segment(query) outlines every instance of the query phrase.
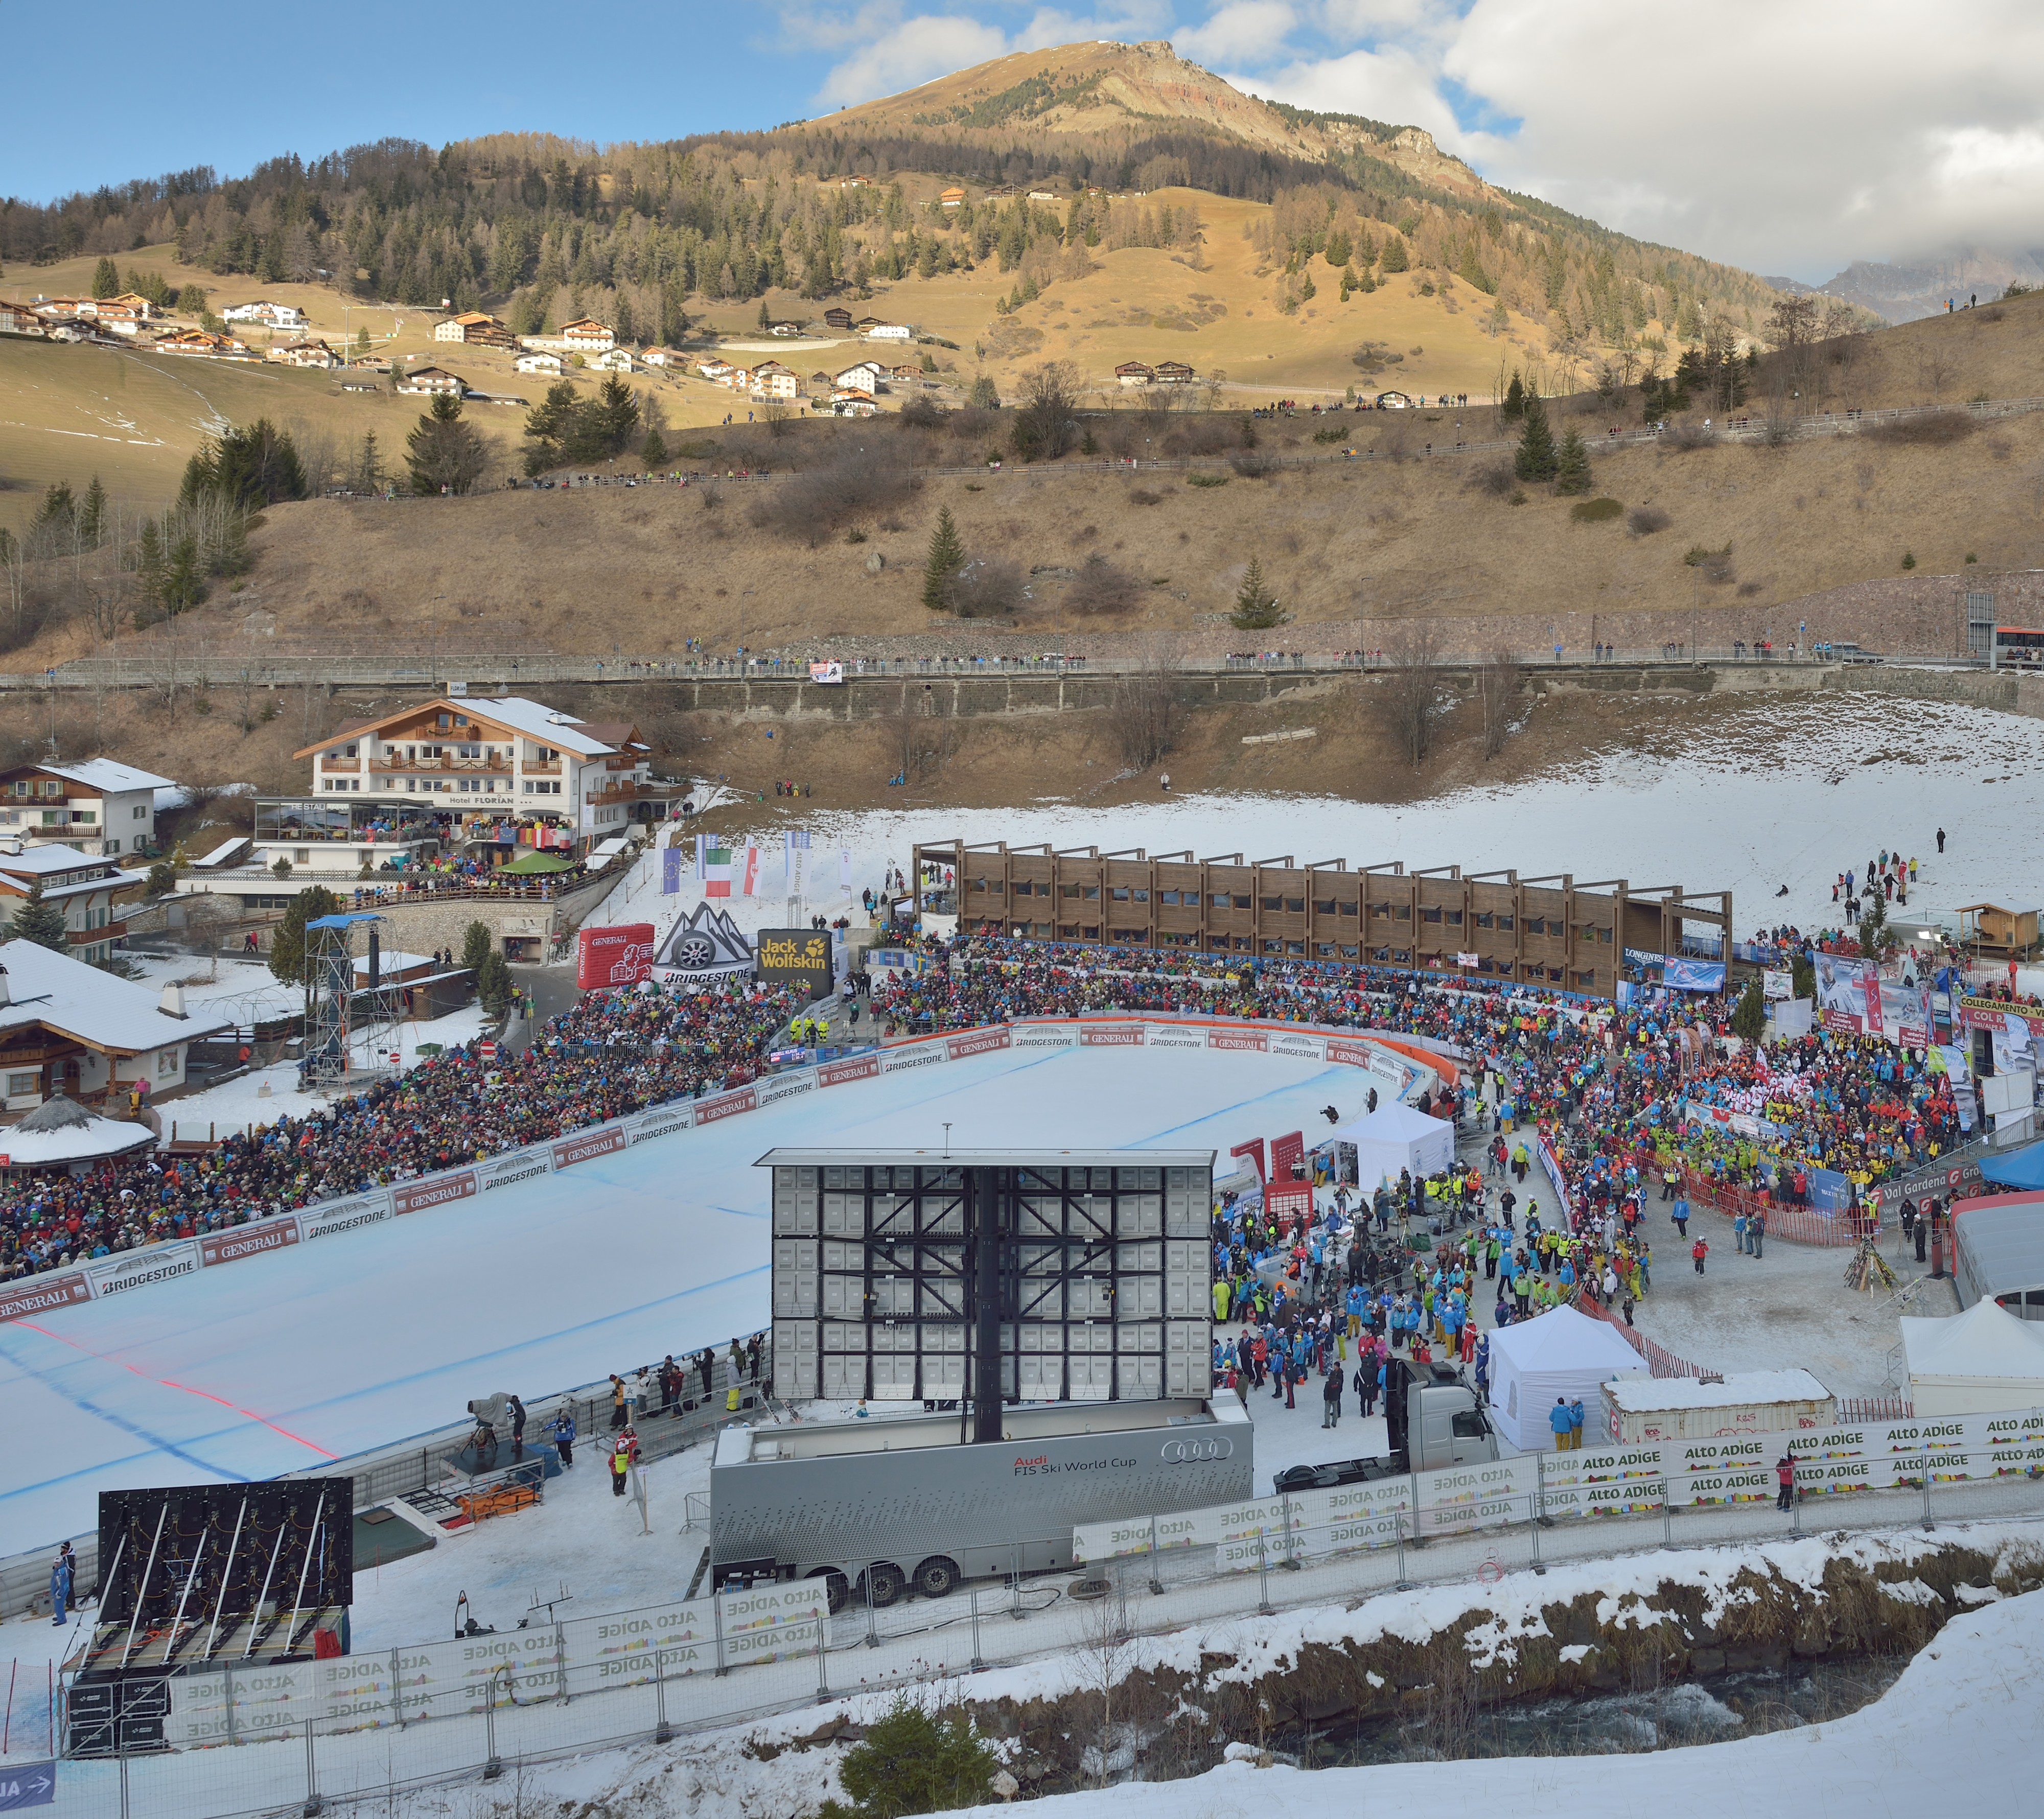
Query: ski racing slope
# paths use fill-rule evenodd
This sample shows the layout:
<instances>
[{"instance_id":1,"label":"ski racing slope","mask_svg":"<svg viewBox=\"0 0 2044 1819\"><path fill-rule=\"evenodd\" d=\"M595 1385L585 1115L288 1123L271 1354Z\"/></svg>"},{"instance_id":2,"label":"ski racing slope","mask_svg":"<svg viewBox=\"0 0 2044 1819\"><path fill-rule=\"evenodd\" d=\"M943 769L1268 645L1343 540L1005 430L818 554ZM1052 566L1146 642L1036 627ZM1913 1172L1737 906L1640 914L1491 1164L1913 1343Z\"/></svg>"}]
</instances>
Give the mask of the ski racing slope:
<instances>
[{"instance_id":1,"label":"ski racing slope","mask_svg":"<svg viewBox=\"0 0 2044 1819\"><path fill-rule=\"evenodd\" d=\"M41 1545L92 1527L100 1490L164 1483L248 1479L313 1466L459 1420L469 1399L502 1389L536 1403L551 1393L759 1329L769 1321L768 1182L752 1162L774 1146L980 1146L1212 1147L1221 1153L1247 1138L1314 1127L1326 1103L1353 1116L1368 1080L1352 1067L1206 1050L1001 1051L801 1096L459 1203L0 1328L0 1556Z\"/></svg>"}]
</instances>

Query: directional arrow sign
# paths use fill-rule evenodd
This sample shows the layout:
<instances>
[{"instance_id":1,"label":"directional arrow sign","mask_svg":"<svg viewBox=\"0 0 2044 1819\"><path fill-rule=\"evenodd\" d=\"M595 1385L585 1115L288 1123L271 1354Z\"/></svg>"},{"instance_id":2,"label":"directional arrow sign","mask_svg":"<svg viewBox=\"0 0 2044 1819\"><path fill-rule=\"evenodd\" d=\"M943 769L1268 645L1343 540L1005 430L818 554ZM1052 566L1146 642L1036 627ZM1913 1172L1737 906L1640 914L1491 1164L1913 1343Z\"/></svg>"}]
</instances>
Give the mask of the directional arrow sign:
<instances>
[{"instance_id":1,"label":"directional arrow sign","mask_svg":"<svg viewBox=\"0 0 2044 1819\"><path fill-rule=\"evenodd\" d=\"M56 1763L52 1761L0 1766L0 1813L52 1804L54 1799L56 1784Z\"/></svg>"}]
</instances>

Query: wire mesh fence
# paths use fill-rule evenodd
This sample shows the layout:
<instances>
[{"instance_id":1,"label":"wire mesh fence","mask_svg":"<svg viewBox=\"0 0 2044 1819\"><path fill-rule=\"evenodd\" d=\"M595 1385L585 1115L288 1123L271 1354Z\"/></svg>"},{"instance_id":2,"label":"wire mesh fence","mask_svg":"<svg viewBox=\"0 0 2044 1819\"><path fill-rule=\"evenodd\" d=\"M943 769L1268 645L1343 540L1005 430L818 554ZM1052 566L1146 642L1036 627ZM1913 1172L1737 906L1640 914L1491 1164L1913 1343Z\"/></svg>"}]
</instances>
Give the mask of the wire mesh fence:
<instances>
[{"instance_id":1,"label":"wire mesh fence","mask_svg":"<svg viewBox=\"0 0 2044 1819\"><path fill-rule=\"evenodd\" d=\"M362 1812L409 1789L462 1781L490 1786L514 1801L526 1772L548 1762L606 1748L657 1742L851 1693L962 1681L978 1670L1066 1655L1122 1658L1135 1639L1423 1586L1469 1584L1473 1602L1503 1576L1672 1548L1754 1545L1835 1529L1961 1529L1977 1522L2044 1520L2044 1478L2035 1464L1976 1478L1940 1478L1952 1459L1928 1456L1916 1476L1880 1487L1823 1495L1829 1467L1815 1459L1798 1468L1800 1494L1784 1506L1751 1473L1636 1479L1400 1508L1358 1506L1361 1514L1310 1523L1278 1520L1215 1544L1116 1555L1058 1574L1013 1573L933 1599L909 1598L879 1609L859 1597L857 1571L835 1614L795 1616L748 1648L736 1630L678 1636L675 1606L581 1621L586 1636L563 1624L479 1641L505 1651L504 1662L436 1691L426 1689L428 1644L343 1657L347 1684L369 1702L352 1710L300 1720L273 1675L258 1673L209 1708L218 1746L75 1757L62 1763L55 1812L67 1815L192 1814L221 1819L325 1810ZM2008 1464L1998 1454L1980 1460L1984 1472ZM726 1595L725 1609L742 1609L743 1591Z\"/></svg>"}]
</instances>

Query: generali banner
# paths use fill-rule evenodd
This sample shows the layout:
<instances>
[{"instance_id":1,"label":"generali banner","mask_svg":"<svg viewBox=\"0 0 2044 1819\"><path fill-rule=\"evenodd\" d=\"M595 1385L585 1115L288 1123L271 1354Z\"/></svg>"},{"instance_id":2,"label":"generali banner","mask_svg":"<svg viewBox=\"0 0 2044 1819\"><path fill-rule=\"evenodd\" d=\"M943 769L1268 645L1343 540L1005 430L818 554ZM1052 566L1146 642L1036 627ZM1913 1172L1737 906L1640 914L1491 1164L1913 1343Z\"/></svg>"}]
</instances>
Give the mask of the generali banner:
<instances>
[{"instance_id":1,"label":"generali banner","mask_svg":"<svg viewBox=\"0 0 2044 1819\"><path fill-rule=\"evenodd\" d=\"M92 1299L89 1280L83 1272L75 1270L36 1277L0 1289L0 1322L52 1312Z\"/></svg>"},{"instance_id":2,"label":"generali banner","mask_svg":"<svg viewBox=\"0 0 2044 1819\"><path fill-rule=\"evenodd\" d=\"M400 1184L394 1188L392 1196L395 1213L402 1216L476 1195L480 1189L477 1172L472 1168Z\"/></svg>"},{"instance_id":3,"label":"generali banner","mask_svg":"<svg viewBox=\"0 0 2044 1819\"><path fill-rule=\"evenodd\" d=\"M1011 1032L1006 1027L976 1030L945 1038L945 1046L950 1058L954 1061L980 1053L1009 1049L1012 1041Z\"/></svg>"},{"instance_id":4,"label":"generali banner","mask_svg":"<svg viewBox=\"0 0 2044 1819\"><path fill-rule=\"evenodd\" d=\"M586 1161L624 1151L628 1146L627 1132L621 1123L610 1123L555 1142L551 1146L553 1167L562 1169Z\"/></svg>"},{"instance_id":5,"label":"generali banner","mask_svg":"<svg viewBox=\"0 0 2044 1819\"><path fill-rule=\"evenodd\" d=\"M198 1239L203 1266L209 1267L294 1245L301 1241L298 1219L285 1215L202 1235Z\"/></svg>"}]
</instances>

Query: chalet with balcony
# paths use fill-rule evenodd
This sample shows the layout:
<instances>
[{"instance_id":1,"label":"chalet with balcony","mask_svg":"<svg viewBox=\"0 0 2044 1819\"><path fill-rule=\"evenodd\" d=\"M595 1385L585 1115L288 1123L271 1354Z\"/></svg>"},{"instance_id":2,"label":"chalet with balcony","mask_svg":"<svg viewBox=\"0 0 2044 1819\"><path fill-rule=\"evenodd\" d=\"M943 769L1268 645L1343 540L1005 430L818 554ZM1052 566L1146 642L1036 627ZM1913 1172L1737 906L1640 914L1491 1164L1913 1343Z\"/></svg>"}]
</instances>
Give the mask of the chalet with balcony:
<instances>
[{"instance_id":1,"label":"chalet with balcony","mask_svg":"<svg viewBox=\"0 0 2044 1819\"><path fill-rule=\"evenodd\" d=\"M297 871L351 876L407 869L448 851L505 862L527 847L574 856L636 824L667 820L688 786L651 776L650 750L629 722L586 723L521 697L437 699L348 727L294 755L313 762L309 795L258 800L255 858L266 866L282 858Z\"/></svg>"},{"instance_id":2,"label":"chalet with balcony","mask_svg":"<svg viewBox=\"0 0 2044 1819\"><path fill-rule=\"evenodd\" d=\"M69 765L28 764L0 771L0 842L17 841L32 846L57 843L96 857L151 853L155 848L156 791L175 787L172 781L105 758Z\"/></svg>"}]
</instances>

